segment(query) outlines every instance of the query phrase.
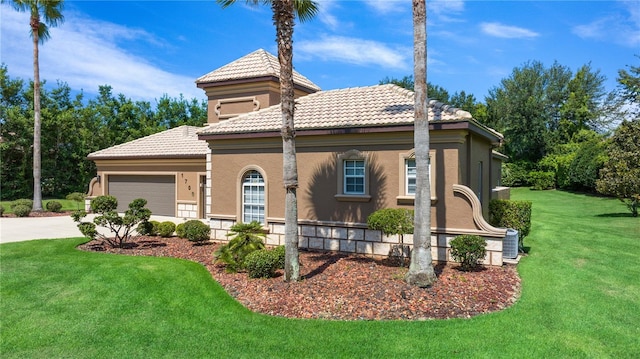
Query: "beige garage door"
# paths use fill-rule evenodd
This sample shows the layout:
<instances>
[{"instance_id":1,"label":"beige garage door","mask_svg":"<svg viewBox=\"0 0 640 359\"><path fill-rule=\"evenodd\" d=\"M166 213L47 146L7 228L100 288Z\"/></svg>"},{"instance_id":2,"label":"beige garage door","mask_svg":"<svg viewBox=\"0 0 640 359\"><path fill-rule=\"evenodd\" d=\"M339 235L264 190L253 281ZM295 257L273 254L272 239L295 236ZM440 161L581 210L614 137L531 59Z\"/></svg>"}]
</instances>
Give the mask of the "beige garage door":
<instances>
[{"instance_id":1,"label":"beige garage door","mask_svg":"<svg viewBox=\"0 0 640 359\"><path fill-rule=\"evenodd\" d=\"M137 198L143 198L147 200L147 207L151 210L153 215L175 216L175 208L176 204L175 193L175 176L167 175L109 175L108 193L118 199L118 211L123 212L128 208L128 204L133 200Z\"/></svg>"}]
</instances>

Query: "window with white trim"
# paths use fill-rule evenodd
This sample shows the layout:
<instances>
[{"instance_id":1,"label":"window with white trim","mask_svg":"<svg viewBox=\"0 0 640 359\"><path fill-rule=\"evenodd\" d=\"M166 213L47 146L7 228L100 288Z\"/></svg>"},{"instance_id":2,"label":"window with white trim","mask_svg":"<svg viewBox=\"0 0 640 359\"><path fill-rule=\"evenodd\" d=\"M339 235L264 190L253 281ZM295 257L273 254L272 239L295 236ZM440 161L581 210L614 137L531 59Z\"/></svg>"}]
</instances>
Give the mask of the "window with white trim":
<instances>
[{"instance_id":1,"label":"window with white trim","mask_svg":"<svg viewBox=\"0 0 640 359\"><path fill-rule=\"evenodd\" d=\"M243 178L242 185L242 221L245 223L249 223L255 220L265 225L265 184L264 179L258 171L253 170L246 173Z\"/></svg>"},{"instance_id":2,"label":"window with white trim","mask_svg":"<svg viewBox=\"0 0 640 359\"><path fill-rule=\"evenodd\" d=\"M370 201L371 197L369 193L369 167L370 165L368 155L358 150L354 149L337 155L336 159L337 185L337 191L335 197L338 201L357 202L366 202Z\"/></svg>"},{"instance_id":3,"label":"window with white trim","mask_svg":"<svg viewBox=\"0 0 640 359\"><path fill-rule=\"evenodd\" d=\"M415 195L416 191L416 174L417 176L416 162L415 158L405 158L405 195L410 196ZM428 170L431 175L431 160L429 157Z\"/></svg>"},{"instance_id":4,"label":"window with white trim","mask_svg":"<svg viewBox=\"0 0 640 359\"><path fill-rule=\"evenodd\" d=\"M399 184L397 200L399 204L413 204L417 187L416 176L417 178L417 172L415 155L415 151L413 150L408 152L399 154ZM435 162L435 151L431 149L428 161L428 169L430 177L431 193L431 197L432 201L436 200L435 192L436 193L435 183L436 183L434 170Z\"/></svg>"},{"instance_id":5,"label":"window with white trim","mask_svg":"<svg viewBox=\"0 0 640 359\"><path fill-rule=\"evenodd\" d=\"M405 195L415 195L416 191L416 176L417 172L416 167L416 163L414 158L409 159L405 159Z\"/></svg>"}]
</instances>

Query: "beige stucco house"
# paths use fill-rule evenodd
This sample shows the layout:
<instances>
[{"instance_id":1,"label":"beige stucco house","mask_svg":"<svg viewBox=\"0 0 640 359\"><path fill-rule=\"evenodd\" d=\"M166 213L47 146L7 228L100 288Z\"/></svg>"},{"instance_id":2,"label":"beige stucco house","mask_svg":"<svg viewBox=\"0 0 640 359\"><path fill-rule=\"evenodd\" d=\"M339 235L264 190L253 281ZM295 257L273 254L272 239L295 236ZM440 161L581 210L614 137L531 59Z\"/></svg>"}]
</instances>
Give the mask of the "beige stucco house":
<instances>
[{"instance_id":1,"label":"beige stucco house","mask_svg":"<svg viewBox=\"0 0 640 359\"><path fill-rule=\"evenodd\" d=\"M229 228L236 222L260 221L267 231L267 243L273 245L284 244L284 189L282 183L282 140L280 136L281 116L279 105L279 67L277 58L262 49L198 78L196 83L208 96L208 124L199 129L185 126L93 153L88 157L96 162L98 175L89 188L92 195L111 194L119 198L147 198L153 213L203 219L211 224L213 239L226 241ZM415 188L415 166L413 140L413 93L394 85L381 85L323 91L301 74L294 72L296 97L295 128L299 180L298 207L300 247L383 256L408 249L412 242L411 235L389 237L367 228L365 219L376 210L391 207L412 208ZM458 234L479 234L488 240L486 264L502 265L502 242L507 230L492 227L485 221L490 198L508 198L508 190L499 186L500 169L503 156L493 150L503 139L501 134L479 123L469 113L432 100L429 109L431 147L430 170L432 185L432 240L434 260L449 261L448 242Z\"/></svg>"}]
</instances>

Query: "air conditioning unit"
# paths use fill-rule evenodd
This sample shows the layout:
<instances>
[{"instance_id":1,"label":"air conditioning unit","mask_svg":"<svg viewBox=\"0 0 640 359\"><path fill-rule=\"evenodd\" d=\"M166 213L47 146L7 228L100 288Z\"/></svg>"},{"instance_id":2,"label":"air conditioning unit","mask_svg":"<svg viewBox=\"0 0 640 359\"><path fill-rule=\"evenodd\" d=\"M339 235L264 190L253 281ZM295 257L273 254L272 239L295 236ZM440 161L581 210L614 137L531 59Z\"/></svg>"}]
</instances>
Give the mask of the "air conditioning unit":
<instances>
[{"instance_id":1,"label":"air conditioning unit","mask_svg":"<svg viewBox=\"0 0 640 359\"><path fill-rule=\"evenodd\" d=\"M513 229L507 229L507 233L503 241L503 258L516 259L518 255L519 239L519 234L517 230Z\"/></svg>"}]
</instances>

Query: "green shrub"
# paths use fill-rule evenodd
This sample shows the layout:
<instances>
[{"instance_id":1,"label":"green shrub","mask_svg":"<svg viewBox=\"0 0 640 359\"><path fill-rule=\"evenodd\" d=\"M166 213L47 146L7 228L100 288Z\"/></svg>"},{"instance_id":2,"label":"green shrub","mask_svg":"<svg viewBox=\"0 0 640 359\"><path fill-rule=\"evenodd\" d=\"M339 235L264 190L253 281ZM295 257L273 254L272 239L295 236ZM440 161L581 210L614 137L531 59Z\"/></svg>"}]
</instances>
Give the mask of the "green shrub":
<instances>
[{"instance_id":1,"label":"green shrub","mask_svg":"<svg viewBox=\"0 0 640 359\"><path fill-rule=\"evenodd\" d=\"M185 223L181 223L176 226L176 235L181 238L187 238L185 237L185 233L184 226L185 228Z\"/></svg>"},{"instance_id":2,"label":"green shrub","mask_svg":"<svg viewBox=\"0 0 640 359\"><path fill-rule=\"evenodd\" d=\"M17 199L10 204L10 208L15 212L15 207L20 206L24 206L28 207L30 211L32 210L33 206L33 200L29 199Z\"/></svg>"},{"instance_id":3,"label":"green shrub","mask_svg":"<svg viewBox=\"0 0 640 359\"><path fill-rule=\"evenodd\" d=\"M181 237L189 240L190 241L199 243L210 240L210 234L211 228L206 224L199 220L189 220L183 224L183 234Z\"/></svg>"},{"instance_id":4,"label":"green shrub","mask_svg":"<svg viewBox=\"0 0 640 359\"><path fill-rule=\"evenodd\" d=\"M276 247L272 249L273 254L277 259L278 269L284 269L285 263L285 247L286 246L282 245Z\"/></svg>"},{"instance_id":5,"label":"green shrub","mask_svg":"<svg viewBox=\"0 0 640 359\"><path fill-rule=\"evenodd\" d=\"M142 221L144 222L140 222L136 228L136 232L141 235L152 236L156 236L158 233L158 228L159 222L157 221Z\"/></svg>"},{"instance_id":6,"label":"green shrub","mask_svg":"<svg viewBox=\"0 0 640 359\"><path fill-rule=\"evenodd\" d=\"M489 204L489 221L493 226L503 228L511 228L519 231L519 237L521 240L529 234L531 226L531 209L532 203L529 201L497 200L491 200Z\"/></svg>"},{"instance_id":7,"label":"green shrub","mask_svg":"<svg viewBox=\"0 0 640 359\"><path fill-rule=\"evenodd\" d=\"M19 204L15 206L14 205L13 210L14 214L18 217L27 217L31 211L31 207L25 205Z\"/></svg>"},{"instance_id":8,"label":"green shrub","mask_svg":"<svg viewBox=\"0 0 640 359\"><path fill-rule=\"evenodd\" d=\"M104 213L112 211L116 211L118 203L116 197L108 195L99 196L92 200L90 206L92 211L96 213Z\"/></svg>"},{"instance_id":9,"label":"green shrub","mask_svg":"<svg viewBox=\"0 0 640 359\"><path fill-rule=\"evenodd\" d=\"M381 209L374 212L367 218L367 224L370 229L382 231L385 235L404 234L408 234L413 233L414 227L414 211L412 210L396 208L384 208L386 209Z\"/></svg>"},{"instance_id":10,"label":"green shrub","mask_svg":"<svg viewBox=\"0 0 640 359\"><path fill-rule=\"evenodd\" d=\"M107 228L112 232L112 235L104 235L94 230L87 232L93 236L85 235L93 240L98 237L113 247L117 247L122 248L124 244L132 238L134 230L138 228L142 222L147 222L151 215L151 211L146 207L147 201L141 198L135 199L130 203L122 216L117 212L117 199L112 196L100 196L91 201L91 209L97 214L93 219L93 224ZM73 220L78 223L81 232L85 228L89 227L86 222L80 222L88 214L83 210L77 210L72 215Z\"/></svg>"},{"instance_id":11,"label":"green shrub","mask_svg":"<svg viewBox=\"0 0 640 359\"><path fill-rule=\"evenodd\" d=\"M170 221L165 221L161 223L160 222L157 228L158 230L158 234L162 237L171 237L176 229L176 224Z\"/></svg>"},{"instance_id":12,"label":"green shrub","mask_svg":"<svg viewBox=\"0 0 640 359\"><path fill-rule=\"evenodd\" d=\"M248 254L254 251L263 249L265 248L263 240L266 234L262 231L262 225L256 221L249 223L237 223L230 228L230 233L226 235L234 237L226 244L220 247L214 254L214 262L221 262L226 264L226 270L229 272L236 272L245 268L244 264L244 260Z\"/></svg>"},{"instance_id":13,"label":"green shrub","mask_svg":"<svg viewBox=\"0 0 640 359\"><path fill-rule=\"evenodd\" d=\"M0 217L3 216L4 212L5 211L4 206L0 205Z\"/></svg>"},{"instance_id":14,"label":"green shrub","mask_svg":"<svg viewBox=\"0 0 640 359\"><path fill-rule=\"evenodd\" d=\"M482 237L475 235L459 235L450 242L451 248L451 256L457 261L461 263L462 270L468 271L477 267L479 261L485 257L486 253L486 242Z\"/></svg>"},{"instance_id":15,"label":"green shrub","mask_svg":"<svg viewBox=\"0 0 640 359\"><path fill-rule=\"evenodd\" d=\"M45 206L47 210L47 211L56 213L60 212L62 208L62 204L60 202L56 201L48 201Z\"/></svg>"},{"instance_id":16,"label":"green shrub","mask_svg":"<svg viewBox=\"0 0 640 359\"><path fill-rule=\"evenodd\" d=\"M249 277L254 278L270 278L275 276L277 269L281 268L281 262L280 253L282 253L282 262L284 259L284 252L276 249L270 250L263 249L259 250L256 250L248 254L244 259L244 265L247 270Z\"/></svg>"},{"instance_id":17,"label":"green shrub","mask_svg":"<svg viewBox=\"0 0 640 359\"><path fill-rule=\"evenodd\" d=\"M83 222L78 224L78 227L81 233L86 237L91 239L95 239L97 237L98 233L96 229L96 225L94 223L88 222Z\"/></svg>"},{"instance_id":18,"label":"green shrub","mask_svg":"<svg viewBox=\"0 0 640 359\"><path fill-rule=\"evenodd\" d=\"M555 174L552 172L532 171L529 175L529 182L531 183L532 189L537 190L544 190L553 189L555 186Z\"/></svg>"}]
</instances>

